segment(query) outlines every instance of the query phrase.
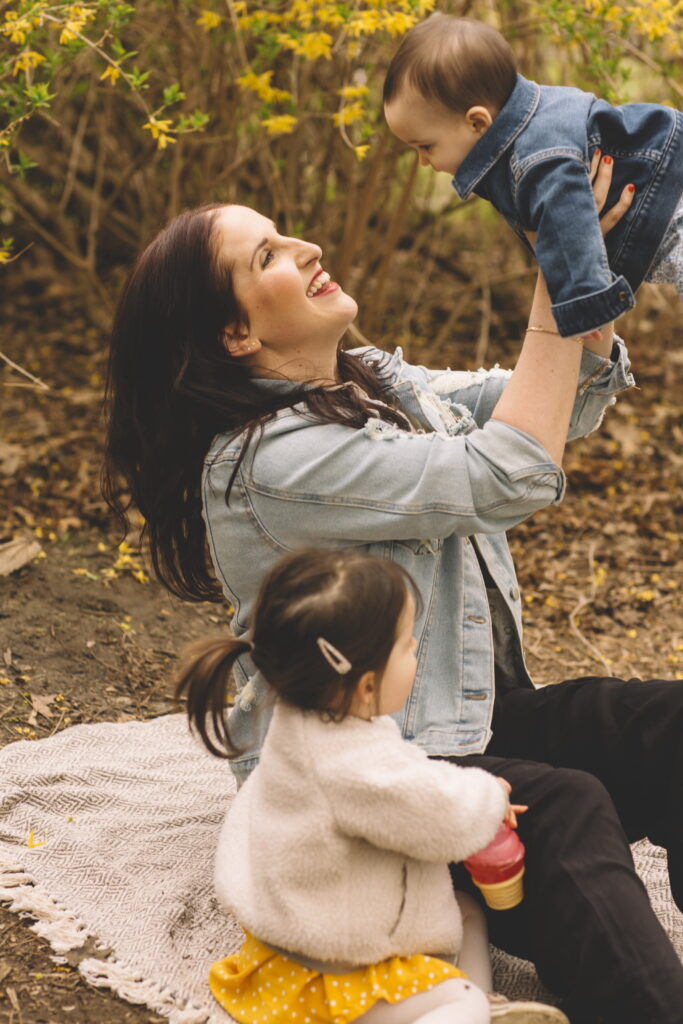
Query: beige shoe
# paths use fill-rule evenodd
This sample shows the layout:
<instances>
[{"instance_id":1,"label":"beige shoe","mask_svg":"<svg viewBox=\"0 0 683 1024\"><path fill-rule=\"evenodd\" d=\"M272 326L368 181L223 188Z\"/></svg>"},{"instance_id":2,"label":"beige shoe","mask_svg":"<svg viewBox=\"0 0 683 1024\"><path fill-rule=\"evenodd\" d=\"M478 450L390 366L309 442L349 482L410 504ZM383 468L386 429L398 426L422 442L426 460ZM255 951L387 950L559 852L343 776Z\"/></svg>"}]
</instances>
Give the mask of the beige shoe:
<instances>
[{"instance_id":1,"label":"beige shoe","mask_svg":"<svg viewBox=\"0 0 683 1024\"><path fill-rule=\"evenodd\" d=\"M563 1012L556 1007L531 1001L511 1001L501 995L489 992L488 997L490 1005L492 1024L536 1024L571 1024Z\"/></svg>"}]
</instances>

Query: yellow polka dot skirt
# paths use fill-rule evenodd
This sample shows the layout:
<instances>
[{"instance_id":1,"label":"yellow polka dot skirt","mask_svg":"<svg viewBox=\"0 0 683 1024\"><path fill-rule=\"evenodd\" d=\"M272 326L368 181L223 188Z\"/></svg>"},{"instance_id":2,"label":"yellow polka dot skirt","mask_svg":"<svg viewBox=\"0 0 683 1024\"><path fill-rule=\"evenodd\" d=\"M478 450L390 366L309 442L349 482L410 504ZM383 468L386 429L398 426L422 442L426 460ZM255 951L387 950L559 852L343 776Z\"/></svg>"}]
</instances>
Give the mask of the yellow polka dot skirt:
<instances>
[{"instance_id":1,"label":"yellow polka dot skirt","mask_svg":"<svg viewBox=\"0 0 683 1024\"><path fill-rule=\"evenodd\" d=\"M239 952L214 963L209 974L210 988L217 1001L237 1021L251 1024L349 1024L368 1010L380 999L394 1004L410 996L429 989L448 978L465 977L464 973L446 961L425 955L393 958L343 974L324 974L305 967L272 950L247 932L245 941Z\"/></svg>"}]
</instances>

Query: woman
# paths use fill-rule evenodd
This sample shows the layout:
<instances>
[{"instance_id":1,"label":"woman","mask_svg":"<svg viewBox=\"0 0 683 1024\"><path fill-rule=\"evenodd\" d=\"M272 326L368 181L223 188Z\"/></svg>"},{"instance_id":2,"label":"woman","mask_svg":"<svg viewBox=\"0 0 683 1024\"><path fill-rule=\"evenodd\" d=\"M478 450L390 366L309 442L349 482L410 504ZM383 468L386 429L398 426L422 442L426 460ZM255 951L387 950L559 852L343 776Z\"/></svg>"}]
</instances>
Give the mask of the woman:
<instances>
[{"instance_id":1,"label":"woman","mask_svg":"<svg viewBox=\"0 0 683 1024\"><path fill-rule=\"evenodd\" d=\"M493 943L533 961L546 985L564 997L573 1021L681 1023L683 969L655 917L633 868L628 842L645 835L667 848L674 897L683 908L683 824L680 813L683 766L683 683L582 679L535 691L521 656L521 602L504 530L563 496L562 457L566 438L594 430L613 396L632 384L624 347L607 326L596 341L559 338L542 281L538 283L519 360L513 373L430 371L369 348L346 354L338 346L357 306L326 274L317 245L281 236L266 217L240 206L215 206L183 214L150 243L131 273L114 324L109 381L110 413L105 495L120 513L116 477L122 475L147 524L155 570L171 591L193 600L228 598L235 607L234 630L245 632L260 579L281 553L304 545L359 546L403 564L418 581L425 607L415 629L419 640L417 680L400 721L403 733L432 754L488 769L510 781L515 801L531 805L519 826L527 851L527 896L518 910L487 914ZM231 718L231 734L244 752L235 767L240 780L254 766L269 721L269 695L246 656L236 671L240 694ZM626 191L603 225L615 224L631 200ZM609 167L595 181L599 206L609 185ZM453 870L459 888L468 887L459 867ZM204 558L207 540L215 577Z\"/></svg>"}]
</instances>

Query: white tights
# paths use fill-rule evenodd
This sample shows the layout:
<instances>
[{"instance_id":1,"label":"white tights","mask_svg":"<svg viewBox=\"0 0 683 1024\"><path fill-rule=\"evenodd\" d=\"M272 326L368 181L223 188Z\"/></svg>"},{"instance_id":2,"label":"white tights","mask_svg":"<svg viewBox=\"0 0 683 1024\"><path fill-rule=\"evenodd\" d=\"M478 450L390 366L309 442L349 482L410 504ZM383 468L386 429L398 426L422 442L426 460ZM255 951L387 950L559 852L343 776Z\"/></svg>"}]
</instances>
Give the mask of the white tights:
<instances>
[{"instance_id":1,"label":"white tights","mask_svg":"<svg viewBox=\"0 0 683 1024\"><path fill-rule=\"evenodd\" d=\"M378 1001L371 1009L355 1020L354 1024L435 1024L490 1024L489 1002L485 993L492 989L489 945L485 918L480 908L469 895L457 892L456 896L463 920L463 939L457 965L468 974L468 978L451 978L428 990L409 997L398 1003L391 1004L383 1000Z\"/></svg>"}]
</instances>

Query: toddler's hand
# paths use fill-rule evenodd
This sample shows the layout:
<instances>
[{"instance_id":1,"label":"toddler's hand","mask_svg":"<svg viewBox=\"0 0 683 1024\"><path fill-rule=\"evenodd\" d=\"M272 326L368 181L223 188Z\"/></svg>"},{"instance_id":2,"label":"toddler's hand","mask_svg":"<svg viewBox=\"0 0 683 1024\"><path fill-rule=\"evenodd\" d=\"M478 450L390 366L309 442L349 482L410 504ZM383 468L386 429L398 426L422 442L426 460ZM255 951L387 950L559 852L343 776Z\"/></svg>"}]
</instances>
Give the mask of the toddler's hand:
<instances>
[{"instance_id":1,"label":"toddler's hand","mask_svg":"<svg viewBox=\"0 0 683 1024\"><path fill-rule=\"evenodd\" d=\"M517 819L516 815L523 813L528 809L528 805L508 804L507 812L503 820L510 828L517 828ZM511 792L511 786L509 782L502 777L496 777L508 797Z\"/></svg>"}]
</instances>

